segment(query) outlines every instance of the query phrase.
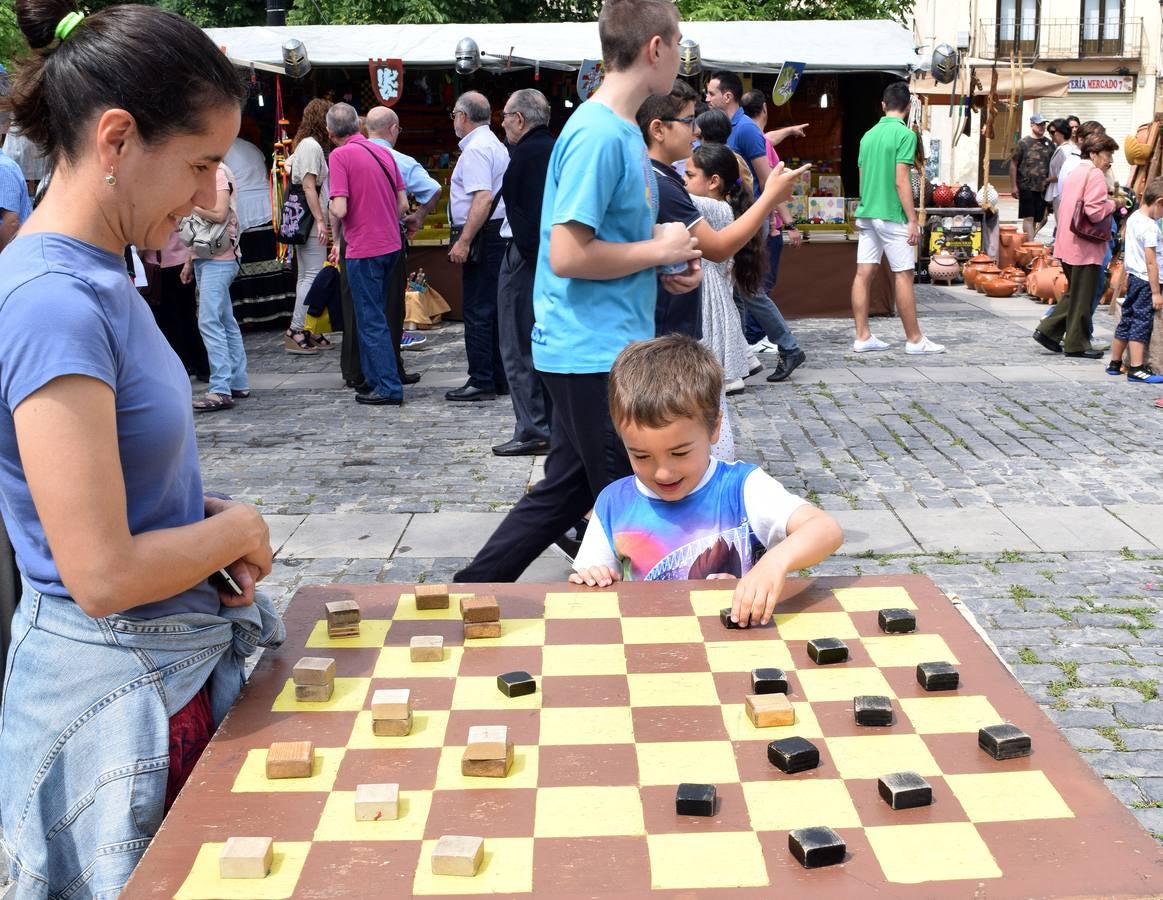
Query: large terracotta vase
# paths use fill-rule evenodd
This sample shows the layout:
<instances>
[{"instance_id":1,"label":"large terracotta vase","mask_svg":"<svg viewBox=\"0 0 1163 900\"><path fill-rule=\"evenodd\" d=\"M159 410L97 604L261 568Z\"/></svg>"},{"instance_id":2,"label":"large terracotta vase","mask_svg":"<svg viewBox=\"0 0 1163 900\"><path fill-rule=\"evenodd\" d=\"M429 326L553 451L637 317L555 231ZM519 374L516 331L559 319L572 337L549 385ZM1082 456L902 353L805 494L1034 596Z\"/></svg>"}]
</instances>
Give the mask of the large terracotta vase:
<instances>
[{"instance_id":1,"label":"large terracotta vase","mask_svg":"<svg viewBox=\"0 0 1163 900\"><path fill-rule=\"evenodd\" d=\"M947 251L940 251L929 259L928 270L930 279L934 282L949 284L961 274L961 268L955 256Z\"/></svg>"},{"instance_id":2,"label":"large terracotta vase","mask_svg":"<svg viewBox=\"0 0 1163 900\"><path fill-rule=\"evenodd\" d=\"M1046 266L1037 272L1031 274L1028 288L1031 295L1046 303L1057 303L1065 293L1068 287L1068 281L1064 271L1060 268L1052 266Z\"/></svg>"},{"instance_id":3,"label":"large terracotta vase","mask_svg":"<svg viewBox=\"0 0 1163 900\"><path fill-rule=\"evenodd\" d=\"M988 266L982 266L977 269L974 285L974 289L981 293L985 292L984 282L988 281L994 277L1000 277L1001 271L996 265L990 265Z\"/></svg>"},{"instance_id":4,"label":"large terracotta vase","mask_svg":"<svg viewBox=\"0 0 1163 900\"><path fill-rule=\"evenodd\" d=\"M1010 265L1002 269L1001 275L1008 280L1012 281L1019 286L1024 286L1027 273L1019 267Z\"/></svg>"},{"instance_id":5,"label":"large terracotta vase","mask_svg":"<svg viewBox=\"0 0 1163 900\"><path fill-rule=\"evenodd\" d=\"M1000 229L999 248L999 264L1003 269L1016 265L1016 252L1022 241L1022 236L1016 225L1001 225Z\"/></svg>"},{"instance_id":6,"label":"large terracotta vase","mask_svg":"<svg viewBox=\"0 0 1163 900\"><path fill-rule=\"evenodd\" d=\"M966 286L972 289L974 286L976 275L976 270L985 265L994 265L993 258L983 253L979 253L966 262L963 267L963 276Z\"/></svg>"},{"instance_id":7,"label":"large terracotta vase","mask_svg":"<svg viewBox=\"0 0 1163 900\"><path fill-rule=\"evenodd\" d=\"M1016 251L1016 260L1017 264L1024 267L1028 267L1034 258L1047 254L1047 248L1039 242L1022 242Z\"/></svg>"}]
</instances>

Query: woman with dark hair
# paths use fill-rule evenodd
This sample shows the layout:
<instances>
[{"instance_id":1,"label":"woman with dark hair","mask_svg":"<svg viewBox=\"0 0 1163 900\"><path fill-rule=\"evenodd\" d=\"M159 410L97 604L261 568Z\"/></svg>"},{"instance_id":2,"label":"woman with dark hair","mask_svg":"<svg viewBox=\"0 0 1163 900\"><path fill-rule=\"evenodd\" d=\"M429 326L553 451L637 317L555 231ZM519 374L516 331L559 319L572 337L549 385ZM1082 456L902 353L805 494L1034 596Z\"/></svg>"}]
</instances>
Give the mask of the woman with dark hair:
<instances>
[{"instance_id":1,"label":"woman with dark hair","mask_svg":"<svg viewBox=\"0 0 1163 900\"><path fill-rule=\"evenodd\" d=\"M693 124L695 137L702 143L726 144L731 132L731 119L721 110L712 108L696 116Z\"/></svg>"},{"instance_id":2,"label":"woman with dark hair","mask_svg":"<svg viewBox=\"0 0 1163 900\"><path fill-rule=\"evenodd\" d=\"M1109 194L1106 175L1118 146L1116 141L1104 133L1093 133L1082 142L1082 160L1063 184L1060 199L1062 221L1057 229L1054 246L1054 256L1061 260L1069 282L1068 290L1049 315L1040 321L1033 334L1034 339L1046 349L1073 357L1099 359L1104 355L1090 344L1092 305L1111 233L1111 218L1115 205ZM1076 214L1087 221L1080 223L1084 230L1088 222L1095 236L1091 237L1075 232Z\"/></svg>"},{"instance_id":3,"label":"woman with dark hair","mask_svg":"<svg viewBox=\"0 0 1163 900\"><path fill-rule=\"evenodd\" d=\"M202 493L187 375L128 278L122 253L128 243L143 249L163 248L180 219L197 207L215 207L217 168L238 130L244 89L238 73L203 31L179 16L148 6L110 6L86 18L67 0L17 0L15 13L32 52L17 65L7 105L17 123L54 163L54 176L43 201L0 256L0 327L10 339L0 366L0 504L23 580L23 597L15 613L0 720L0 814L18 898L113 896L122 888L202 750L241 689L244 657L258 645L278 645L284 633L276 611L254 585L271 570L267 525L254 507ZM237 593L210 579L226 568Z\"/></svg>"},{"instance_id":4,"label":"woman with dark hair","mask_svg":"<svg viewBox=\"0 0 1163 900\"><path fill-rule=\"evenodd\" d=\"M285 164L289 169L292 185L302 185L308 206L314 218L314 231L305 243L295 248L297 272L295 303L291 324L284 337L284 349L291 354L314 354L318 348L329 349L332 345L326 337L313 335L304 329L307 294L326 261L329 227L328 203L325 196L328 175L327 154L331 148L326 125L326 114L332 103L317 97L306 105L301 122L292 143L292 153Z\"/></svg>"}]
</instances>

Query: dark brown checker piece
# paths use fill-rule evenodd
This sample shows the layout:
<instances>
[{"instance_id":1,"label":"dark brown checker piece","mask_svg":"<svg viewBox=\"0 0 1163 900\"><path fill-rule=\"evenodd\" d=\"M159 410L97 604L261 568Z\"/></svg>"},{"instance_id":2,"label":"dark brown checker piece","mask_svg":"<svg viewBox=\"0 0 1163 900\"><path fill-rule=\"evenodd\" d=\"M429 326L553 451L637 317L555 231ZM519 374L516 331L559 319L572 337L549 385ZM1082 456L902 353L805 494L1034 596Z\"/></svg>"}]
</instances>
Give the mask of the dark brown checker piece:
<instances>
[{"instance_id":1,"label":"dark brown checker piece","mask_svg":"<svg viewBox=\"0 0 1163 900\"><path fill-rule=\"evenodd\" d=\"M893 709L891 699L885 696L859 695L853 698L853 710L856 723L863 726L887 726L893 724Z\"/></svg>"},{"instance_id":2,"label":"dark brown checker piece","mask_svg":"<svg viewBox=\"0 0 1163 900\"><path fill-rule=\"evenodd\" d=\"M878 614L878 624L881 630L886 633L906 633L915 631L917 627L917 621L914 611L900 608L881 609Z\"/></svg>"},{"instance_id":3,"label":"dark brown checker piece","mask_svg":"<svg viewBox=\"0 0 1163 900\"><path fill-rule=\"evenodd\" d=\"M955 690L959 687L960 681L959 671L950 663L942 661L943 662L927 662L918 664L916 671L917 682L927 691Z\"/></svg>"},{"instance_id":4,"label":"dark brown checker piece","mask_svg":"<svg viewBox=\"0 0 1163 900\"><path fill-rule=\"evenodd\" d=\"M722 608L720 612L720 620L723 626L729 629L741 629L741 625L732 618L732 607Z\"/></svg>"},{"instance_id":5,"label":"dark brown checker piece","mask_svg":"<svg viewBox=\"0 0 1163 900\"><path fill-rule=\"evenodd\" d=\"M536 681L527 671L512 671L497 676L497 685L499 690L507 696L513 698L536 693Z\"/></svg>"},{"instance_id":6,"label":"dark brown checker piece","mask_svg":"<svg viewBox=\"0 0 1163 900\"><path fill-rule=\"evenodd\" d=\"M590 614L580 602L498 642L465 642L461 619L416 619L411 585L308 586L300 590L286 609L287 642L262 656L239 701L218 731L124 891L125 899L172 897L183 887L196 857L231 835L264 834L296 853L302 867L283 897L420 896L418 873L431 873L422 842L446 834L481 834L508 878L515 861L527 884L496 887L494 895L576 900L580 897L745 900L782 896L832 900L869 896L908 900L986 896L992 900L1075 896L1163 896L1163 853L1023 690L958 610L925 577L789 578L777 614L848 613L856 631L846 666L819 670L807 658L806 641L781 638L783 625L727 631L718 619L726 596L707 582L621 583L610 589L618 603L596 602ZM879 670L889 688L864 687L840 697L813 696L832 676L870 685L856 670L877 666L865 640L907 648L909 635L883 636L876 611L895 600L849 612L836 588L904 588L928 634L940 636L972 692L988 701L1000 722L1017 722L1038 748L1032 756L999 761L975 745L973 730L917 734L907 703L933 698L915 678L916 659ZM814 714L818 766L793 774L774 770L762 735L737 733L753 666L781 659L804 715ZM375 738L360 711L287 700L295 662L304 656L334 657L336 677L364 681L363 710L375 689L408 687L415 695L415 727L409 737ZM936 769L921 769L935 796L933 805L894 809L879 795L879 776L920 765L883 756L883 770L852 774L852 743L905 738L930 754ZM550 837L538 815L551 789L575 791L596 803L639 801L645 833L608 834L609 816L594 825L601 833ZM964 777L1043 778L1069 808L1069 817L989 820ZM400 825L416 838L373 840L353 828L350 841L332 817L360 783L400 783ZM275 741L311 741L325 764L319 790L299 779L234 791L239 774ZM772 810L763 783L787 780L799 790L839 779L860 815L857 825L829 822L826 812L792 812L800 820L763 830L763 819L787 820L787 810ZM459 763L470 724L501 723L511 728L518 755L507 778L479 779L472 791L461 786ZM922 868L933 837L914 837L914 829L960 827L958 859L976 842L995 874L952 875ZM511 621L544 617L547 593L600 594L566 584L457 585L457 590L496 596ZM790 832L831 825L847 847L839 866L808 869L788 850ZM362 640L330 641L321 636L324 601L355 600L363 612ZM856 693L889 694L896 714L890 735L854 723L850 700ZM714 783L718 800L713 816L677 815L677 783ZM689 846L723 839L714 880L681 867ZM408 641L417 634L440 634L449 650L443 663L410 663ZM623 644L623 624L633 618L640 635L651 616L671 619L659 632L683 643ZM527 671L537 680L537 695L510 700L497 693L497 673ZM449 890L486 893L497 870L487 860L476 877ZM899 845L895 880L884 866L885 825ZM656 767L672 756L685 762L662 780ZM1011 816L1027 801L1023 793L997 814ZM738 666L731 655L735 642L751 662ZM718 756L710 771L698 774L703 760ZM571 728L586 739L569 744ZM584 801L562 796L558 807ZM383 644L374 635L390 622ZM814 863L813 845L800 843Z\"/></svg>"},{"instance_id":7,"label":"dark brown checker piece","mask_svg":"<svg viewBox=\"0 0 1163 900\"><path fill-rule=\"evenodd\" d=\"M811 660L819 665L833 664L847 661L849 657L849 650L845 642L837 638L818 638L807 641L807 651Z\"/></svg>"},{"instance_id":8,"label":"dark brown checker piece","mask_svg":"<svg viewBox=\"0 0 1163 900\"><path fill-rule=\"evenodd\" d=\"M816 826L807 828L794 830L789 833L788 843L792 854L805 868L817 868L842 863L846 853L846 843L831 827Z\"/></svg>"},{"instance_id":9,"label":"dark brown checker piece","mask_svg":"<svg viewBox=\"0 0 1163 900\"><path fill-rule=\"evenodd\" d=\"M995 759L1004 760L1031 755L1032 744L1030 736L1015 725L1008 723L1003 723L980 728L978 735L978 745Z\"/></svg>"},{"instance_id":10,"label":"dark brown checker piece","mask_svg":"<svg viewBox=\"0 0 1163 900\"><path fill-rule=\"evenodd\" d=\"M676 794L676 814L681 815L704 816L713 816L715 812L716 797L717 791L714 785L705 784L683 783L678 786Z\"/></svg>"},{"instance_id":11,"label":"dark brown checker piece","mask_svg":"<svg viewBox=\"0 0 1163 900\"><path fill-rule=\"evenodd\" d=\"M751 694L788 693L789 687L786 671L779 668L758 668L751 671Z\"/></svg>"},{"instance_id":12,"label":"dark brown checker piece","mask_svg":"<svg viewBox=\"0 0 1163 900\"><path fill-rule=\"evenodd\" d=\"M878 791L882 799L894 810L915 808L932 804L932 787L923 777L914 772L899 772L882 775L878 781Z\"/></svg>"},{"instance_id":13,"label":"dark brown checker piece","mask_svg":"<svg viewBox=\"0 0 1163 900\"><path fill-rule=\"evenodd\" d=\"M797 736L773 741L768 746L768 756L770 763L789 775L815 768L820 763L820 756L819 749L809 741Z\"/></svg>"}]
</instances>

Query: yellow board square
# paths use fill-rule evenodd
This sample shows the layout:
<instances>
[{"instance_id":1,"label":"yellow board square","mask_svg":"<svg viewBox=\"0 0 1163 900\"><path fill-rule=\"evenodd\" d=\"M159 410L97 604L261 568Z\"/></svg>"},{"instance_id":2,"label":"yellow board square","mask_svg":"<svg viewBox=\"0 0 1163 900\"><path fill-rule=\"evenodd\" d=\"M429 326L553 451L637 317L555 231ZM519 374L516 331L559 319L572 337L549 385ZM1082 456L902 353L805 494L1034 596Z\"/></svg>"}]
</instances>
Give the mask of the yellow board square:
<instances>
[{"instance_id":1,"label":"yellow board square","mask_svg":"<svg viewBox=\"0 0 1163 900\"><path fill-rule=\"evenodd\" d=\"M783 640L808 640L827 637L846 639L852 639L860 637L856 627L846 612L799 613L775 614L774 618L776 625L778 637Z\"/></svg>"},{"instance_id":2,"label":"yellow board square","mask_svg":"<svg viewBox=\"0 0 1163 900\"><path fill-rule=\"evenodd\" d=\"M747 716L744 704L725 704L722 708L722 716L729 738L734 741L746 741L751 740L768 742L794 736L799 736L808 739L823 737L823 733L811 704L804 702L792 702L796 720L793 725L757 728Z\"/></svg>"},{"instance_id":3,"label":"yellow board square","mask_svg":"<svg viewBox=\"0 0 1163 900\"><path fill-rule=\"evenodd\" d=\"M895 693L879 669L868 667L852 667L820 666L797 669L796 676L805 697L812 702L831 701L851 701L853 697L864 694L894 697Z\"/></svg>"},{"instance_id":4,"label":"yellow board square","mask_svg":"<svg viewBox=\"0 0 1163 900\"><path fill-rule=\"evenodd\" d=\"M574 676L625 675L627 670L625 652L623 644L596 644L592 645L548 645L542 649L542 676Z\"/></svg>"},{"instance_id":5,"label":"yellow board square","mask_svg":"<svg viewBox=\"0 0 1163 900\"><path fill-rule=\"evenodd\" d=\"M641 785L676 785L683 782L717 784L739 782L739 775L732 745L727 741L702 741L698 742L674 742L640 743L635 746L639 770L639 777Z\"/></svg>"},{"instance_id":6,"label":"yellow board square","mask_svg":"<svg viewBox=\"0 0 1163 900\"><path fill-rule=\"evenodd\" d=\"M880 667L914 667L922 662L943 661L955 664L960 662L948 646L940 634L920 634L884 635L862 638L862 644L874 664Z\"/></svg>"},{"instance_id":7,"label":"yellow board square","mask_svg":"<svg viewBox=\"0 0 1163 900\"><path fill-rule=\"evenodd\" d=\"M690 592L690 599L695 615L708 617L713 616L717 618L721 610L732 605L734 597L734 588L727 590L722 589L710 590L695 590Z\"/></svg>"},{"instance_id":8,"label":"yellow board square","mask_svg":"<svg viewBox=\"0 0 1163 900\"><path fill-rule=\"evenodd\" d=\"M533 879L533 852L534 842L532 838L495 838L484 836L484 851L482 863L475 876L433 875L431 865L431 857L437 841L433 839L423 841L412 891L414 895L494 894L507 895L532 892Z\"/></svg>"},{"instance_id":9,"label":"yellow board square","mask_svg":"<svg viewBox=\"0 0 1163 900\"><path fill-rule=\"evenodd\" d=\"M941 770L920 736L915 734L899 734L825 738L828 751L841 777L847 779L876 779L889 771L913 771L923 776L942 774Z\"/></svg>"},{"instance_id":10,"label":"yellow board square","mask_svg":"<svg viewBox=\"0 0 1163 900\"><path fill-rule=\"evenodd\" d=\"M945 776L946 782L965 810L971 822L975 823L1060 818L1073 818L1074 814L1041 770L954 775Z\"/></svg>"},{"instance_id":11,"label":"yellow board square","mask_svg":"<svg viewBox=\"0 0 1163 900\"><path fill-rule=\"evenodd\" d=\"M636 836L646 834L639 788L632 786L566 786L562 787L542 787L537 790L534 838L594 837L599 836Z\"/></svg>"},{"instance_id":12,"label":"yellow board square","mask_svg":"<svg viewBox=\"0 0 1163 900\"><path fill-rule=\"evenodd\" d=\"M877 611L890 608L917 609L907 590L899 585L889 587L860 587L835 589L833 593L846 612Z\"/></svg>"},{"instance_id":13,"label":"yellow board square","mask_svg":"<svg viewBox=\"0 0 1163 900\"><path fill-rule=\"evenodd\" d=\"M456 680L451 708L459 710L488 710L535 709L541 706L542 691L538 690L532 694L511 698L501 693L497 686L496 676L462 676Z\"/></svg>"},{"instance_id":14,"label":"yellow board square","mask_svg":"<svg viewBox=\"0 0 1163 900\"><path fill-rule=\"evenodd\" d=\"M417 610L415 604L415 597L413 593L404 593L400 595L394 616L395 620L458 620L462 618L459 608L459 602L462 598L474 596L472 593L449 593L449 608L425 610Z\"/></svg>"},{"instance_id":15,"label":"yellow board square","mask_svg":"<svg viewBox=\"0 0 1163 900\"><path fill-rule=\"evenodd\" d=\"M617 592L548 592L545 597L545 619L618 619L621 615Z\"/></svg>"},{"instance_id":16,"label":"yellow board square","mask_svg":"<svg viewBox=\"0 0 1163 900\"><path fill-rule=\"evenodd\" d=\"M753 829L757 831L789 830L813 826L825 821L831 828L857 828L861 822L844 781L840 779L790 780L762 782L744 782L742 786Z\"/></svg>"},{"instance_id":17,"label":"yellow board square","mask_svg":"<svg viewBox=\"0 0 1163 900\"><path fill-rule=\"evenodd\" d=\"M887 880L892 883L913 884L929 882L999 878L1003 874L984 841L971 823L946 823L867 827L865 833Z\"/></svg>"},{"instance_id":18,"label":"yellow board square","mask_svg":"<svg viewBox=\"0 0 1163 900\"><path fill-rule=\"evenodd\" d=\"M539 748L532 745L516 745L514 755L514 761L507 776L502 778L471 776L462 776L461 771L462 758L466 748L462 745L443 748L439 759L435 783L435 789L442 790L488 789L531 789L537 787L538 778Z\"/></svg>"},{"instance_id":19,"label":"yellow board square","mask_svg":"<svg viewBox=\"0 0 1163 900\"><path fill-rule=\"evenodd\" d=\"M413 715L413 722L410 734L399 736L379 736L373 733L371 710L362 710L357 716L350 736L346 745L348 749L370 750L429 748L443 746L450 713L446 710L414 710Z\"/></svg>"},{"instance_id":20,"label":"yellow board square","mask_svg":"<svg viewBox=\"0 0 1163 900\"><path fill-rule=\"evenodd\" d=\"M444 658L440 661L417 663L411 661L409 646L394 646L382 648L377 659L373 672L373 678L420 678L437 677L444 678L455 677L459 671L464 648L460 646L450 646L446 644L444 648Z\"/></svg>"},{"instance_id":21,"label":"yellow board square","mask_svg":"<svg viewBox=\"0 0 1163 900\"><path fill-rule=\"evenodd\" d=\"M263 879L224 879L219 876L219 855L225 846L224 842L202 844L187 877L174 896L176 900L282 900L293 896L312 842L286 842L275 839L271 873Z\"/></svg>"},{"instance_id":22,"label":"yellow board square","mask_svg":"<svg viewBox=\"0 0 1163 900\"><path fill-rule=\"evenodd\" d=\"M354 814L355 791L340 791L329 794L313 837L314 841L355 841L360 842L422 840L432 801L432 791L400 791L398 801L399 818L393 820L371 821L357 821Z\"/></svg>"},{"instance_id":23,"label":"yellow board square","mask_svg":"<svg viewBox=\"0 0 1163 900\"><path fill-rule=\"evenodd\" d=\"M332 790L339 767L345 753L345 748L316 748L312 773L309 777L297 778L267 779L265 771L267 747L249 750L232 787L232 792L328 792Z\"/></svg>"},{"instance_id":24,"label":"yellow board square","mask_svg":"<svg viewBox=\"0 0 1163 900\"><path fill-rule=\"evenodd\" d=\"M794 661L785 643L779 640L748 640L746 641L710 642L705 645L710 671L715 672L749 672L754 668L776 667L791 671L794 667Z\"/></svg>"},{"instance_id":25,"label":"yellow board square","mask_svg":"<svg viewBox=\"0 0 1163 900\"><path fill-rule=\"evenodd\" d=\"M575 708L542 708L540 715L540 729L539 744L545 746L633 744L635 740L631 711L629 707L579 707Z\"/></svg>"},{"instance_id":26,"label":"yellow board square","mask_svg":"<svg viewBox=\"0 0 1163 900\"><path fill-rule=\"evenodd\" d=\"M334 690L330 700L321 702L303 702L295 700L295 687L292 679L288 679L273 703L272 712L348 712L357 711L363 708L371 682L371 678L337 677L334 680Z\"/></svg>"},{"instance_id":27,"label":"yellow board square","mask_svg":"<svg viewBox=\"0 0 1163 900\"><path fill-rule=\"evenodd\" d=\"M712 674L708 672L688 672L684 673L634 673L627 676L631 701L633 707L718 706L720 702Z\"/></svg>"},{"instance_id":28,"label":"yellow board square","mask_svg":"<svg viewBox=\"0 0 1163 900\"><path fill-rule=\"evenodd\" d=\"M626 617L622 619L622 628L624 644L703 643L704 637L698 620L695 616L651 617Z\"/></svg>"},{"instance_id":29,"label":"yellow board square","mask_svg":"<svg viewBox=\"0 0 1163 900\"><path fill-rule=\"evenodd\" d=\"M978 695L952 696L903 698L899 701L903 712L908 716L913 731L919 734L975 733L982 727L1003 721L1003 717L996 712L986 697Z\"/></svg>"},{"instance_id":30,"label":"yellow board square","mask_svg":"<svg viewBox=\"0 0 1163 900\"><path fill-rule=\"evenodd\" d=\"M709 832L697 833L649 834L647 838L651 869L651 888L658 890L682 890L688 893L691 889L765 886L769 884L767 869L758 837L752 832Z\"/></svg>"},{"instance_id":31,"label":"yellow board square","mask_svg":"<svg viewBox=\"0 0 1163 900\"><path fill-rule=\"evenodd\" d=\"M361 621L359 634L346 637L328 638L326 620L320 620L316 622L305 644L306 648L367 648L382 647L392 624L391 620L383 619L366 619Z\"/></svg>"},{"instance_id":32,"label":"yellow board square","mask_svg":"<svg viewBox=\"0 0 1163 900\"><path fill-rule=\"evenodd\" d=\"M545 619L506 619L502 618L501 625L501 636L497 638L474 639L467 641L468 644L489 647L538 646L545 644Z\"/></svg>"}]
</instances>

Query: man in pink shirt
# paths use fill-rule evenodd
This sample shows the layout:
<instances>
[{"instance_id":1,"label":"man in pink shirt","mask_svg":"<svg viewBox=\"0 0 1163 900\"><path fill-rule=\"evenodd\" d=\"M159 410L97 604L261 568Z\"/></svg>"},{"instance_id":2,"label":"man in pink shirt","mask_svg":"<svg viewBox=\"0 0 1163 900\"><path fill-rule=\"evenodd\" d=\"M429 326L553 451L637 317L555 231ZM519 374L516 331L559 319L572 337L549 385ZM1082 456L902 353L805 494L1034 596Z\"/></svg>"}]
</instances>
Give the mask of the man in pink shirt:
<instances>
[{"instance_id":1,"label":"man in pink shirt","mask_svg":"<svg viewBox=\"0 0 1163 900\"><path fill-rule=\"evenodd\" d=\"M385 315L388 280L402 244L398 221L407 212L407 199L400 173L390 151L365 139L358 130L358 116L351 104L337 103L328 110L326 120L329 136L335 147L330 156L330 210L333 222L340 222L345 242L344 267L352 294L361 364L366 380L365 389L355 395L358 403L376 405L402 405L403 399L402 383L396 366L394 344Z\"/></svg>"}]
</instances>

